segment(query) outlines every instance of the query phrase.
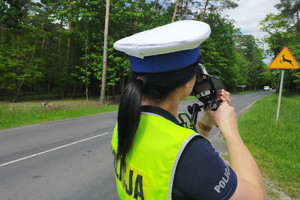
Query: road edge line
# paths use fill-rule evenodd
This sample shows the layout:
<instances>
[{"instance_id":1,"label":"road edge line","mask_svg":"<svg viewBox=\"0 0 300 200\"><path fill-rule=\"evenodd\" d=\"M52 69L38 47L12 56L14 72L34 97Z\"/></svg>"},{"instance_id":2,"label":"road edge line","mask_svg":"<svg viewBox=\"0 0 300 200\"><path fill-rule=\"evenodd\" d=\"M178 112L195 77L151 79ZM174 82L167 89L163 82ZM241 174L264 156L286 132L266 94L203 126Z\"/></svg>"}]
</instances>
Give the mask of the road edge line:
<instances>
[{"instance_id":1,"label":"road edge line","mask_svg":"<svg viewBox=\"0 0 300 200\"><path fill-rule=\"evenodd\" d=\"M1 164L0 163L0 167L2 167L19 162L25 160L41 155L57 150L71 146L79 143L84 142L89 140L94 139L98 137L103 136L109 134L110 134L110 132L107 132L94 136L77 141L67 144L54 148L44 151L21 158L11 161Z\"/></svg>"}]
</instances>

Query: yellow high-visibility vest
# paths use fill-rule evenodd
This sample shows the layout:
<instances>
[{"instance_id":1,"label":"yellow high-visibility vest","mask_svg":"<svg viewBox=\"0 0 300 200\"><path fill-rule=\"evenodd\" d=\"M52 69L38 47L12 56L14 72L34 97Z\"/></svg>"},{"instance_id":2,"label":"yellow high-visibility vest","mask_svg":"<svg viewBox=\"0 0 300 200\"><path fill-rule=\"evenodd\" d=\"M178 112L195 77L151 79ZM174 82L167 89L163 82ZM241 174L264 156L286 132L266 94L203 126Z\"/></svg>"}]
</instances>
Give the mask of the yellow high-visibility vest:
<instances>
[{"instance_id":1,"label":"yellow high-visibility vest","mask_svg":"<svg viewBox=\"0 0 300 200\"><path fill-rule=\"evenodd\" d=\"M158 115L150 113L142 113L139 125L133 143L129 152L126 157L126 165L123 169L120 167L120 163L117 159L118 135L117 126L115 127L111 143L112 147L116 183L119 195L122 200L170 200L172 196L172 190L176 167L180 157L184 149L191 139L201 135L192 130L180 126Z\"/></svg>"}]
</instances>

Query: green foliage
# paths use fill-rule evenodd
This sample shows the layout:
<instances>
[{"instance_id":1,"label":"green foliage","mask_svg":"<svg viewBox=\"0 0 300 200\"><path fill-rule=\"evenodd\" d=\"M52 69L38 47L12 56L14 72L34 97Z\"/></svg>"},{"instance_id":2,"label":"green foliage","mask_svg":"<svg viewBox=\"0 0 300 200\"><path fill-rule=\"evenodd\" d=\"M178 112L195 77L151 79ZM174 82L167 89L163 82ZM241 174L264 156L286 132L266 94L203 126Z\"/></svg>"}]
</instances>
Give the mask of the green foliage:
<instances>
[{"instance_id":1,"label":"green foliage","mask_svg":"<svg viewBox=\"0 0 300 200\"><path fill-rule=\"evenodd\" d=\"M264 81L265 74L260 74L264 72L263 53L262 49L259 48L256 39L251 35L243 35L236 30L232 24L232 23L221 17L220 15L211 13L207 16L206 21L211 26L212 32L210 38L201 45L202 58L209 73L220 77L225 83L227 87L227 90L236 91L239 85L246 85L250 90L260 88L264 85L265 79Z\"/></svg>"},{"instance_id":2,"label":"green foliage","mask_svg":"<svg viewBox=\"0 0 300 200\"><path fill-rule=\"evenodd\" d=\"M218 14L210 14L206 17L206 21L211 27L212 32L210 38L206 41L205 41L201 47L202 49L202 57L205 65L209 73L216 75L223 79L228 89L231 89L238 85L236 80L239 75L237 71L235 52L236 52L235 47L234 38L233 34L235 31L232 23L228 22Z\"/></svg>"},{"instance_id":3,"label":"green foliage","mask_svg":"<svg viewBox=\"0 0 300 200\"><path fill-rule=\"evenodd\" d=\"M249 80L249 63L246 59L243 53L236 52L236 61L235 66L236 64L237 71L239 74L237 81L237 84L242 85L247 85Z\"/></svg>"},{"instance_id":4,"label":"green foliage","mask_svg":"<svg viewBox=\"0 0 300 200\"><path fill-rule=\"evenodd\" d=\"M55 94L60 97L93 96L98 96L102 82L103 46L105 11L105 1L97 0L51 0L42 0L38 2L32 0L12 1L2 1L0 3L0 12L5 14L0 16L0 98L8 98L4 96L22 97L25 93L34 94L40 93L47 94ZM111 0L108 45L108 58L106 92L113 95L121 93L127 83L130 70L130 64L125 54L114 50L113 45L115 41L138 32L150 29L171 22L175 4L170 1L159 2L154 10L154 1L140 0L137 6L138 0ZM205 21L210 24L212 31L211 37L201 45L201 49L204 63L210 73L220 77L224 80L228 90L234 90L241 84L249 86L249 76L251 69L247 56L236 50L236 30L232 23L221 17L220 13L225 9L237 7L236 0L214 0L207 8ZM200 20L202 15L199 11L203 11L205 5L195 1L190 1L188 15L185 16L185 5L181 5L176 18L181 20L184 16L190 19ZM261 66L260 60L262 56L257 55L255 60L250 61L257 66ZM266 74L262 74L257 80L257 82L261 81ZM294 80L299 76L295 73Z\"/></svg>"},{"instance_id":5,"label":"green foliage","mask_svg":"<svg viewBox=\"0 0 300 200\"><path fill-rule=\"evenodd\" d=\"M285 0L275 6L281 13L276 15L274 14L268 14L265 19L260 22L261 29L269 34L264 39L270 48L269 54L270 54L275 58L284 47L288 47L294 57L298 62L300 59L299 45L300 31L299 16L298 14L300 10L300 5L298 1ZM300 83L299 70L286 70L289 83L284 86L291 91L300 91Z\"/></svg>"},{"instance_id":6,"label":"green foliage","mask_svg":"<svg viewBox=\"0 0 300 200\"><path fill-rule=\"evenodd\" d=\"M283 48L284 47L290 43L296 43L296 41L293 33L291 29L291 25L287 19L287 18L280 14L277 15L273 14L268 14L265 19L260 22L261 30L268 33L268 36L264 39L265 41L268 45L271 51L269 52L274 54L274 56L278 55L279 53Z\"/></svg>"},{"instance_id":7,"label":"green foliage","mask_svg":"<svg viewBox=\"0 0 300 200\"><path fill-rule=\"evenodd\" d=\"M236 36L237 42L237 51L243 54L248 63L248 84L250 88L250 90L254 89L255 91L257 88L261 88L263 87L263 83L259 80L259 78L264 71L265 64L263 62L263 50L258 47L258 43L255 38L251 35L238 35Z\"/></svg>"},{"instance_id":8,"label":"green foliage","mask_svg":"<svg viewBox=\"0 0 300 200\"><path fill-rule=\"evenodd\" d=\"M257 78L259 83L260 83L263 85L261 86L266 85L273 87L271 86L274 85L273 81L275 77L274 75L268 67L267 65L264 65L262 73L259 74Z\"/></svg>"}]
</instances>

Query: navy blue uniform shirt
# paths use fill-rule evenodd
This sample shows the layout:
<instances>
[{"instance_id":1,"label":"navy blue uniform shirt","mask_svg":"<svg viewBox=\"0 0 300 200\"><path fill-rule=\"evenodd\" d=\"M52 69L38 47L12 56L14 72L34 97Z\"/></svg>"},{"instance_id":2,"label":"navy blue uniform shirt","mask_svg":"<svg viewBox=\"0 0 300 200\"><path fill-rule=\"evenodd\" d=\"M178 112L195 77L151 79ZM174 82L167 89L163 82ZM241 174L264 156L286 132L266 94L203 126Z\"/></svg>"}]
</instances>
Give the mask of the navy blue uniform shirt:
<instances>
[{"instance_id":1,"label":"navy blue uniform shirt","mask_svg":"<svg viewBox=\"0 0 300 200\"><path fill-rule=\"evenodd\" d=\"M231 167L224 163L223 159L219 155L212 146L200 137L194 137L185 148L180 158L176 168L172 194L172 200L197 200L201 199L208 200L229 199L235 191L237 186L237 178L235 173L231 168ZM179 124L178 120L169 112L160 108L152 106L142 106L142 111L145 112L155 113L171 121L176 124Z\"/></svg>"}]
</instances>

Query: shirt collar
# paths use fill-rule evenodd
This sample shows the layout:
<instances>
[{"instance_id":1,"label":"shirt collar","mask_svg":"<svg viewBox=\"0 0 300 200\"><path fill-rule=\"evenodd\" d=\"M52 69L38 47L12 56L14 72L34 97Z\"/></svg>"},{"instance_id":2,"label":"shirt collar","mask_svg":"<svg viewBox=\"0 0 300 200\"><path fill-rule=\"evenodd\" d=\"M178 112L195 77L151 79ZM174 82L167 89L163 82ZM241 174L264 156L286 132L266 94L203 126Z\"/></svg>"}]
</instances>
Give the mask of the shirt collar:
<instances>
[{"instance_id":1,"label":"shirt collar","mask_svg":"<svg viewBox=\"0 0 300 200\"><path fill-rule=\"evenodd\" d=\"M179 125L180 124L176 118L175 116L174 116L169 112L159 107L147 105L146 106L142 106L141 110L143 111L141 112L146 112L156 114L163 117L168 120L174 123Z\"/></svg>"}]
</instances>

